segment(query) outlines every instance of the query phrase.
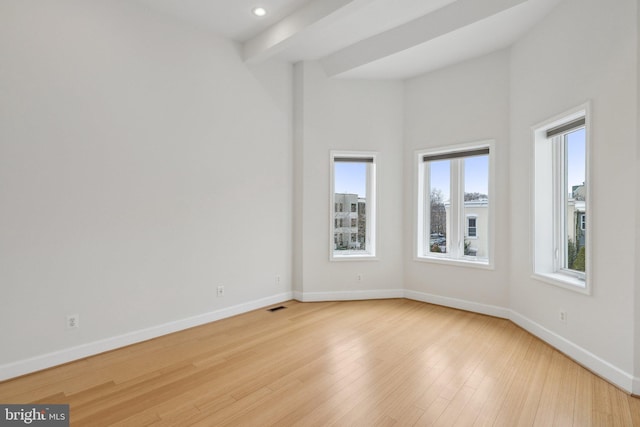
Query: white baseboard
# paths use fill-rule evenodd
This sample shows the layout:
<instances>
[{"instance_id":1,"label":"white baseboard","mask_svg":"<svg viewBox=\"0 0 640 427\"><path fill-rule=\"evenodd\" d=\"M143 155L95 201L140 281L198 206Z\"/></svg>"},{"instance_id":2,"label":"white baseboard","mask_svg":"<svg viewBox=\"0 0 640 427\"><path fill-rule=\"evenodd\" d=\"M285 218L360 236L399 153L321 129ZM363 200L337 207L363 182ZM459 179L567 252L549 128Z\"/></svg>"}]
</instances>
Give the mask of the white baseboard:
<instances>
[{"instance_id":1,"label":"white baseboard","mask_svg":"<svg viewBox=\"0 0 640 427\"><path fill-rule=\"evenodd\" d=\"M411 290L405 290L404 293L405 298L409 299L458 309L507 319L510 317L510 310L497 306L485 304L459 299L435 295Z\"/></svg>"},{"instance_id":2,"label":"white baseboard","mask_svg":"<svg viewBox=\"0 0 640 427\"><path fill-rule=\"evenodd\" d=\"M400 289L388 289L386 290L374 290L352 291L315 292L294 292L294 298L299 301L306 302L337 301L345 301L377 299L404 298L404 290Z\"/></svg>"},{"instance_id":3,"label":"white baseboard","mask_svg":"<svg viewBox=\"0 0 640 427\"><path fill-rule=\"evenodd\" d=\"M292 299L304 302L335 301L397 298L405 298L493 316L508 319L549 344L600 376L628 392L640 396L640 378L625 372L581 347L526 317L506 308L409 290L395 289L382 290L321 292L288 292L236 305L211 312L137 331L30 358L0 366L0 381L16 377L80 359L182 330L219 320Z\"/></svg>"},{"instance_id":4,"label":"white baseboard","mask_svg":"<svg viewBox=\"0 0 640 427\"><path fill-rule=\"evenodd\" d=\"M97 341L7 364L0 365L0 381L6 380L101 353L154 338L226 318L292 299L293 295L290 291L280 294L248 302L187 318Z\"/></svg>"},{"instance_id":5,"label":"white baseboard","mask_svg":"<svg viewBox=\"0 0 640 427\"><path fill-rule=\"evenodd\" d=\"M512 310L510 320L527 331L539 338L593 372L622 389L630 393L636 393L640 391L640 385L639 378L634 378L631 374L627 373L603 359L539 324Z\"/></svg>"}]
</instances>

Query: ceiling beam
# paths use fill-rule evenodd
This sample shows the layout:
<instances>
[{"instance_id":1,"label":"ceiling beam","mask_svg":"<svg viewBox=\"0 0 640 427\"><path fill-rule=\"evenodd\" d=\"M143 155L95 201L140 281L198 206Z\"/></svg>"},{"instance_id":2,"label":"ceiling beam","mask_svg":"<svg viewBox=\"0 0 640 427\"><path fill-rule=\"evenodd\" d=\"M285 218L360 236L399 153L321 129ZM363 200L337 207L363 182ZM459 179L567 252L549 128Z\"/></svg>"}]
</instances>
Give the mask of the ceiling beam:
<instances>
[{"instance_id":1,"label":"ceiling beam","mask_svg":"<svg viewBox=\"0 0 640 427\"><path fill-rule=\"evenodd\" d=\"M528 0L458 0L453 3L407 23L354 44L323 58L321 62L328 76L335 76L435 39L439 37L488 18L525 2Z\"/></svg>"},{"instance_id":2,"label":"ceiling beam","mask_svg":"<svg viewBox=\"0 0 640 427\"><path fill-rule=\"evenodd\" d=\"M362 3L362 0L315 0L306 4L302 7L243 44L243 53L245 62L254 63L268 59L279 53L293 43L306 30L330 19L335 19L337 15L342 15L356 3Z\"/></svg>"}]
</instances>

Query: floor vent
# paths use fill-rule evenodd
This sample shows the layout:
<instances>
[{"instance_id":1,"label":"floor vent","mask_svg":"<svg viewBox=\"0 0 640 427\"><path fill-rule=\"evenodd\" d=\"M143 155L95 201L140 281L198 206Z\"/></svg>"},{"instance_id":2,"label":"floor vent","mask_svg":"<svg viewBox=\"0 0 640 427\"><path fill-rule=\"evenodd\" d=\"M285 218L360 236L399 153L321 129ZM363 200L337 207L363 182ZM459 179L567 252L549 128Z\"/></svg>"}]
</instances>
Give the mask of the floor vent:
<instances>
[{"instance_id":1,"label":"floor vent","mask_svg":"<svg viewBox=\"0 0 640 427\"><path fill-rule=\"evenodd\" d=\"M276 306L278 307L273 307L268 309L267 311L273 312L277 311L288 308L284 306Z\"/></svg>"}]
</instances>

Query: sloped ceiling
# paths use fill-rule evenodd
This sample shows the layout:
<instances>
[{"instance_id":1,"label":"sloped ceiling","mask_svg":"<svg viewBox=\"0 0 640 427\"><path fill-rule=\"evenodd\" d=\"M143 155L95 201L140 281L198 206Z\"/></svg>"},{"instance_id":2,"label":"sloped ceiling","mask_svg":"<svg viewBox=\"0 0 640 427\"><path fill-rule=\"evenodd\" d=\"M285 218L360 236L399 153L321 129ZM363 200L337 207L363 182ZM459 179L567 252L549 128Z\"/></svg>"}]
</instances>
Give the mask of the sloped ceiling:
<instances>
[{"instance_id":1,"label":"sloped ceiling","mask_svg":"<svg viewBox=\"0 0 640 427\"><path fill-rule=\"evenodd\" d=\"M562 0L136 0L148 7L173 15L241 43L246 61L252 63L274 58L294 62L305 60L319 60L330 76L348 78L388 79L407 78L507 47L516 41ZM258 5L269 11L266 17L259 18L252 15L251 10Z\"/></svg>"}]
</instances>

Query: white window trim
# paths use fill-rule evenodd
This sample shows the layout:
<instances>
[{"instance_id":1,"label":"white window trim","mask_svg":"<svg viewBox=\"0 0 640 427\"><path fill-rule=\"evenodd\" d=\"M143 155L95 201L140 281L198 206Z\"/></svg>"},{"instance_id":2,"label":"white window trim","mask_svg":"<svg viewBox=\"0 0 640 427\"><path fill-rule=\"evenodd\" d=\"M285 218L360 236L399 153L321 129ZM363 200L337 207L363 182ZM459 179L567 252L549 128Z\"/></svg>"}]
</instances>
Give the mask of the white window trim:
<instances>
[{"instance_id":1,"label":"white window trim","mask_svg":"<svg viewBox=\"0 0 640 427\"><path fill-rule=\"evenodd\" d=\"M585 172L587 185L586 196L587 203L585 215L592 219L592 209L591 160L591 109L590 102L588 102L551 118L532 127L533 142L532 146L531 189L531 206L533 207L531 229L532 277L539 281L586 295L592 295L592 284L590 278L592 274L591 262L592 248L591 227L587 227L585 231L586 246L585 273L559 268L556 253L558 245L558 237L563 228L558 219L554 217L560 202L557 190L550 198L548 188L549 182L536 186L536 179L541 180L541 176L554 182L558 179L559 171L557 167L557 163L554 159L553 147L546 135L546 131L567 122L584 117L586 133L585 140L585 153L586 159Z\"/></svg>"},{"instance_id":2,"label":"white window trim","mask_svg":"<svg viewBox=\"0 0 640 427\"><path fill-rule=\"evenodd\" d=\"M379 190L377 184L377 177L380 166L378 152L370 151L348 151L330 150L330 182L329 186L330 190L329 217L330 221L329 244L329 261L374 261L378 259L377 252L378 221L377 220ZM367 182L367 191L366 216L368 222L366 239L369 245L367 252L359 251L356 253L336 254L333 249L334 241L334 212L333 208L335 203L334 196L335 192L334 185L334 158L372 158L371 170Z\"/></svg>"},{"instance_id":3,"label":"white window trim","mask_svg":"<svg viewBox=\"0 0 640 427\"><path fill-rule=\"evenodd\" d=\"M415 229L413 234L414 238L414 261L427 263L468 267L490 270L494 270L495 238L495 208L496 204L495 179L495 169L496 147L495 140L484 140L468 143L454 144L436 148L417 150L414 155L414 182L418 183L414 196L414 219ZM452 258L446 255L440 255L436 253L430 253L426 255L421 254L425 236L424 232L428 215L425 211L425 190L427 179L425 168L427 167L423 159L425 155L447 154L451 152L466 151L488 147L490 151L489 158L489 187L490 207L488 213L488 225L489 229L487 238L488 246L488 261L479 261L471 257ZM457 218L461 217L462 213L458 211ZM459 231L464 236L464 229ZM459 193L460 189L453 189ZM465 220L464 228L467 225ZM461 205L460 209L465 208ZM458 224L462 221L457 220Z\"/></svg>"}]
</instances>

